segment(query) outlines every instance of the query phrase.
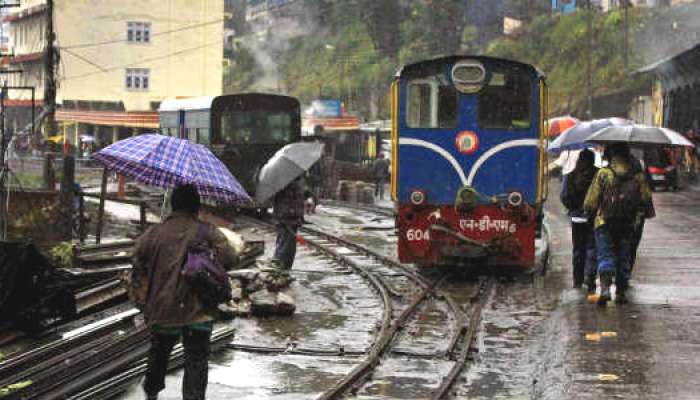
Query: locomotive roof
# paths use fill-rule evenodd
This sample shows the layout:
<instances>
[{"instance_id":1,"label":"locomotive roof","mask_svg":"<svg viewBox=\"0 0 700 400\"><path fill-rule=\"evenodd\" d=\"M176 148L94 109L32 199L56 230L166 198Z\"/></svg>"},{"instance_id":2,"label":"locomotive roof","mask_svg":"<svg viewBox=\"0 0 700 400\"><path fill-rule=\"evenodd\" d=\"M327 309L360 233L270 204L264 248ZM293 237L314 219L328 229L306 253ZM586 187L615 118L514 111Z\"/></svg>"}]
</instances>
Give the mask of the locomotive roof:
<instances>
[{"instance_id":1,"label":"locomotive roof","mask_svg":"<svg viewBox=\"0 0 700 400\"><path fill-rule=\"evenodd\" d=\"M167 99L160 103L159 112L186 110L191 110L206 109L210 108L216 96L204 96L200 97L196 97L181 99Z\"/></svg>"},{"instance_id":2,"label":"locomotive roof","mask_svg":"<svg viewBox=\"0 0 700 400\"><path fill-rule=\"evenodd\" d=\"M239 93L227 95L213 96L204 96L179 99L167 99L161 102L158 112L168 112L184 110L199 110L210 109L216 100L222 98L222 99L249 96L257 96L273 98L273 97L288 101L299 102L296 98L289 96L276 94L251 92L252 93Z\"/></svg>"},{"instance_id":3,"label":"locomotive roof","mask_svg":"<svg viewBox=\"0 0 700 400\"><path fill-rule=\"evenodd\" d=\"M398 70L395 77L399 79L403 74L423 68L429 65L454 63L463 60L474 60L482 62L495 62L509 64L528 69L538 77L545 77L544 73L535 67L533 65L512 60L487 56L467 55L451 55L422 61L415 63L405 65Z\"/></svg>"}]
</instances>

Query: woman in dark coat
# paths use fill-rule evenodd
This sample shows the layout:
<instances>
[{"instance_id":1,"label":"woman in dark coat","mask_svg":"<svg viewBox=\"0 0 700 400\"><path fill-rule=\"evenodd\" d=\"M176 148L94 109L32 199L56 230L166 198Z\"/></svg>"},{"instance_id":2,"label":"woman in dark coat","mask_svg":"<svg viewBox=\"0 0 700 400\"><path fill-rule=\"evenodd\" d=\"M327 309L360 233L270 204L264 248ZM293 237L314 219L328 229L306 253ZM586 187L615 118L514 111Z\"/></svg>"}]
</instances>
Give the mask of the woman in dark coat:
<instances>
[{"instance_id":1,"label":"woman in dark coat","mask_svg":"<svg viewBox=\"0 0 700 400\"><path fill-rule=\"evenodd\" d=\"M596 274L595 240L593 233L593 219L586 216L583 210L583 203L590 185L597 171L595 164L595 154L589 149L581 151L574 170L570 173L564 176L560 198L563 204L568 210L568 214L571 219L573 250L572 262L573 266L573 286L578 289L585 283L589 292L595 292L596 288L595 280Z\"/></svg>"}]
</instances>

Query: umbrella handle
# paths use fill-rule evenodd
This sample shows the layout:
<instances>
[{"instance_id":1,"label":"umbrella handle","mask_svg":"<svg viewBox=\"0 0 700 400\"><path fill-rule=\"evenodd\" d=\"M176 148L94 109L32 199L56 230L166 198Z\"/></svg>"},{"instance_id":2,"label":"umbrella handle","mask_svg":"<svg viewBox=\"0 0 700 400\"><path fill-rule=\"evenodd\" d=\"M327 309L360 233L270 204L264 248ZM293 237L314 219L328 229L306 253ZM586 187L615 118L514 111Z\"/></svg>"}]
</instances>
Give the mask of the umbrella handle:
<instances>
[{"instance_id":1,"label":"umbrella handle","mask_svg":"<svg viewBox=\"0 0 700 400\"><path fill-rule=\"evenodd\" d=\"M160 218L161 222L164 220L165 216L166 206L170 193L170 188L166 188L163 199L163 204L162 202L161 209Z\"/></svg>"}]
</instances>

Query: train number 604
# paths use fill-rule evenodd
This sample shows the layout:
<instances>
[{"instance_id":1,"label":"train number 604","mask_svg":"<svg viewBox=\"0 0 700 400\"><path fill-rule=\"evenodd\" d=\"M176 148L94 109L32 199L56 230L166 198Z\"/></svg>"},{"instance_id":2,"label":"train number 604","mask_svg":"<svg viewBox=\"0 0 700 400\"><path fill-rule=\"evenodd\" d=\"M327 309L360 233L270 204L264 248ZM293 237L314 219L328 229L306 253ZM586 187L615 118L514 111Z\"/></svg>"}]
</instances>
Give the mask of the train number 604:
<instances>
[{"instance_id":1,"label":"train number 604","mask_svg":"<svg viewBox=\"0 0 700 400\"><path fill-rule=\"evenodd\" d=\"M430 234L428 229L424 230L418 229L408 229L406 235L407 240L412 241L430 240Z\"/></svg>"}]
</instances>

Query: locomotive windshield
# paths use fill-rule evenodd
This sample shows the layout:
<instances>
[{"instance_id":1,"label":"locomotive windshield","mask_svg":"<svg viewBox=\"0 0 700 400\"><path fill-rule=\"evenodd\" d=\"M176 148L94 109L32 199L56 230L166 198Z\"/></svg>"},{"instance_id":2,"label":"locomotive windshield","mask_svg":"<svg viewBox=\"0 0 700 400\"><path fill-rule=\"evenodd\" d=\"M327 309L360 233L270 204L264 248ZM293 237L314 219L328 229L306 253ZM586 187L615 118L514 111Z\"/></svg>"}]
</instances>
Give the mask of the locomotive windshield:
<instances>
[{"instance_id":1,"label":"locomotive windshield","mask_svg":"<svg viewBox=\"0 0 700 400\"><path fill-rule=\"evenodd\" d=\"M291 112L275 112L264 110L229 110L221 114L221 141L225 144L236 144L259 143L269 144L286 143L290 142L293 137L294 129L293 116Z\"/></svg>"},{"instance_id":2,"label":"locomotive windshield","mask_svg":"<svg viewBox=\"0 0 700 400\"><path fill-rule=\"evenodd\" d=\"M455 128L457 125L458 95L456 89L450 84L446 80L443 75L436 75L431 77L412 80L408 83L407 112L407 123L410 128Z\"/></svg>"},{"instance_id":3,"label":"locomotive windshield","mask_svg":"<svg viewBox=\"0 0 700 400\"><path fill-rule=\"evenodd\" d=\"M529 75L516 69L492 69L489 81L478 94L478 121L479 127L489 129L526 129L531 127L531 105L532 95L531 80Z\"/></svg>"}]
</instances>

